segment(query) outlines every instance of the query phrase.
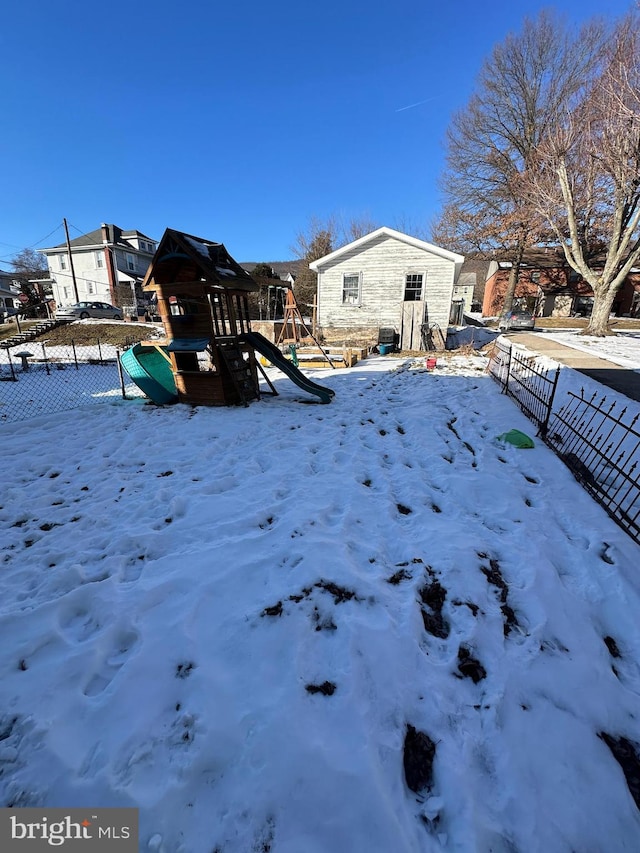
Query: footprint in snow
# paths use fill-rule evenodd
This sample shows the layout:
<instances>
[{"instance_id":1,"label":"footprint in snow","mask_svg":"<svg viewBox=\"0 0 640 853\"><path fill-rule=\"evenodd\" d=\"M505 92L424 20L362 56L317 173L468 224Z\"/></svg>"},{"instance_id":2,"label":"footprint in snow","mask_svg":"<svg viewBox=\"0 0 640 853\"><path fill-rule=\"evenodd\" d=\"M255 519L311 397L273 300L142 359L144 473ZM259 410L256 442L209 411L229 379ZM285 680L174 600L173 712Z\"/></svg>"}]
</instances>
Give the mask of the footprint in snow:
<instances>
[{"instance_id":1,"label":"footprint in snow","mask_svg":"<svg viewBox=\"0 0 640 853\"><path fill-rule=\"evenodd\" d=\"M608 635L602 638L612 659L611 667L612 671L618 680L628 689L637 694L640 694L640 670L634 660L629 658L627 654L623 654L614 638Z\"/></svg>"},{"instance_id":2,"label":"footprint in snow","mask_svg":"<svg viewBox=\"0 0 640 853\"><path fill-rule=\"evenodd\" d=\"M120 583L132 583L137 581L140 577L143 571L145 558L144 555L138 555L135 557L131 557L123 569L120 578Z\"/></svg>"},{"instance_id":3,"label":"footprint in snow","mask_svg":"<svg viewBox=\"0 0 640 853\"><path fill-rule=\"evenodd\" d=\"M102 629L102 624L99 617L95 614L90 609L83 606L77 606L62 615L59 620L60 629L67 639L74 643L82 643L87 641Z\"/></svg>"},{"instance_id":4,"label":"footprint in snow","mask_svg":"<svg viewBox=\"0 0 640 853\"><path fill-rule=\"evenodd\" d=\"M115 640L111 653L107 656L98 670L89 679L83 692L86 697L94 697L104 692L111 683L132 652L138 641L139 635L134 629L121 632Z\"/></svg>"}]
</instances>

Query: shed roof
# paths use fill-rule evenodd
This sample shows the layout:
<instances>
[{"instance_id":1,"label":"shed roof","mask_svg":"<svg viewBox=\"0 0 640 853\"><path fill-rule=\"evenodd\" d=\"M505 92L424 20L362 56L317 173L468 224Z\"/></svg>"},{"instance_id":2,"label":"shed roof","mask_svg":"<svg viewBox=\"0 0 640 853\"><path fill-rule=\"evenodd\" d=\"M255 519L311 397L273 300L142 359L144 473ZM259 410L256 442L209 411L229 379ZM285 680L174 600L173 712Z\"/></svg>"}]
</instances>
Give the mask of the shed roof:
<instances>
[{"instance_id":1,"label":"shed roof","mask_svg":"<svg viewBox=\"0 0 640 853\"><path fill-rule=\"evenodd\" d=\"M201 280L210 285L233 290L254 291L260 289L249 273L240 266L230 255L223 244L172 229L167 228L158 246L156 253L143 281L143 288L154 289L154 285Z\"/></svg>"},{"instance_id":2,"label":"shed roof","mask_svg":"<svg viewBox=\"0 0 640 853\"><path fill-rule=\"evenodd\" d=\"M367 244L373 242L383 236L395 239L430 253L449 260L458 265L462 264L464 260L463 256L393 229L383 226L368 234L310 263L309 267L316 272L340 259L345 254L359 248L366 248Z\"/></svg>"}]
</instances>

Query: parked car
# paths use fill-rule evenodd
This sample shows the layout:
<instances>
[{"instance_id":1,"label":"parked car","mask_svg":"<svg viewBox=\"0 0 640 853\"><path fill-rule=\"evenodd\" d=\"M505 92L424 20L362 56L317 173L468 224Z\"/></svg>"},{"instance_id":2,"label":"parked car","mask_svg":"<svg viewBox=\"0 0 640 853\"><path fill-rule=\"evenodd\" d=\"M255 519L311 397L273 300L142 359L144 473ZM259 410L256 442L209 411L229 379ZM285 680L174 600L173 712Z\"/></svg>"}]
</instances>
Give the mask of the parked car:
<instances>
[{"instance_id":1,"label":"parked car","mask_svg":"<svg viewBox=\"0 0 640 853\"><path fill-rule=\"evenodd\" d=\"M4 323L5 321L13 318L18 315L20 311L14 307L0 306L0 323Z\"/></svg>"},{"instance_id":2,"label":"parked car","mask_svg":"<svg viewBox=\"0 0 640 853\"><path fill-rule=\"evenodd\" d=\"M68 319L73 320L77 319L98 318L103 319L122 320L122 313L121 309L106 303L95 301L92 302L84 301L73 305L59 308L56 312L56 319Z\"/></svg>"},{"instance_id":3,"label":"parked car","mask_svg":"<svg viewBox=\"0 0 640 853\"><path fill-rule=\"evenodd\" d=\"M498 327L500 331L521 330L532 330L535 326L535 319L532 313L526 310L520 309L513 309L500 317Z\"/></svg>"}]
</instances>

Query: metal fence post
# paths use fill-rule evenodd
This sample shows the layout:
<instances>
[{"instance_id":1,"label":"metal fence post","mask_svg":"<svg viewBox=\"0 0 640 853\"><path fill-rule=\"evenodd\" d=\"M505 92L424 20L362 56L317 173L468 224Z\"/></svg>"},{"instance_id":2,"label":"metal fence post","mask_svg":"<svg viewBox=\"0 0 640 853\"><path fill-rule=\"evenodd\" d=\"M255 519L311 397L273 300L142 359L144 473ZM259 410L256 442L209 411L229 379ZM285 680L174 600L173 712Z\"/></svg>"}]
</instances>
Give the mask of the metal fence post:
<instances>
[{"instance_id":1,"label":"metal fence post","mask_svg":"<svg viewBox=\"0 0 640 853\"><path fill-rule=\"evenodd\" d=\"M552 410L556 390L558 383L561 368L558 365L553 382L551 394L547 404L546 413L543 423L540 424L539 431L541 438L545 440L548 430L548 426Z\"/></svg>"},{"instance_id":2,"label":"metal fence post","mask_svg":"<svg viewBox=\"0 0 640 853\"><path fill-rule=\"evenodd\" d=\"M510 346L508 352L508 357L506 371L506 378L503 384L503 393L508 393L510 375L511 367L511 360L512 356L513 346Z\"/></svg>"},{"instance_id":3,"label":"metal fence post","mask_svg":"<svg viewBox=\"0 0 640 853\"><path fill-rule=\"evenodd\" d=\"M9 367L10 367L11 377L12 381L18 381L18 378L16 374L11 356L10 350L8 349L5 351L7 352Z\"/></svg>"},{"instance_id":4,"label":"metal fence post","mask_svg":"<svg viewBox=\"0 0 640 853\"><path fill-rule=\"evenodd\" d=\"M118 371L120 384L123 399L126 399L126 391L123 370L120 361L120 350L116 348L116 363Z\"/></svg>"},{"instance_id":5,"label":"metal fence post","mask_svg":"<svg viewBox=\"0 0 640 853\"><path fill-rule=\"evenodd\" d=\"M41 345L42 346L43 358L45 365L47 375L50 375L51 371L50 369L49 362L46 352L45 342L43 341Z\"/></svg>"}]
</instances>

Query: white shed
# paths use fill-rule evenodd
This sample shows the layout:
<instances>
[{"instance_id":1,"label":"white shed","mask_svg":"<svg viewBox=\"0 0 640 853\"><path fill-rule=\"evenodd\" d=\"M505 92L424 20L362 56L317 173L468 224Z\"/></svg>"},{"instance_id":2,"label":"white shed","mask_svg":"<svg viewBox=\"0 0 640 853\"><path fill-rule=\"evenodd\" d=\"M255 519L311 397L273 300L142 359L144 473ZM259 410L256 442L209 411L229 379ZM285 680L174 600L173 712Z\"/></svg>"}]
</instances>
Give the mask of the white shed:
<instances>
[{"instance_id":1,"label":"white shed","mask_svg":"<svg viewBox=\"0 0 640 853\"><path fill-rule=\"evenodd\" d=\"M321 330L334 329L355 330L393 327L398 332L401 349L421 349L422 331L436 324L446 339L453 288L465 257L387 227L382 227L309 264L318 275L317 322Z\"/></svg>"}]
</instances>

